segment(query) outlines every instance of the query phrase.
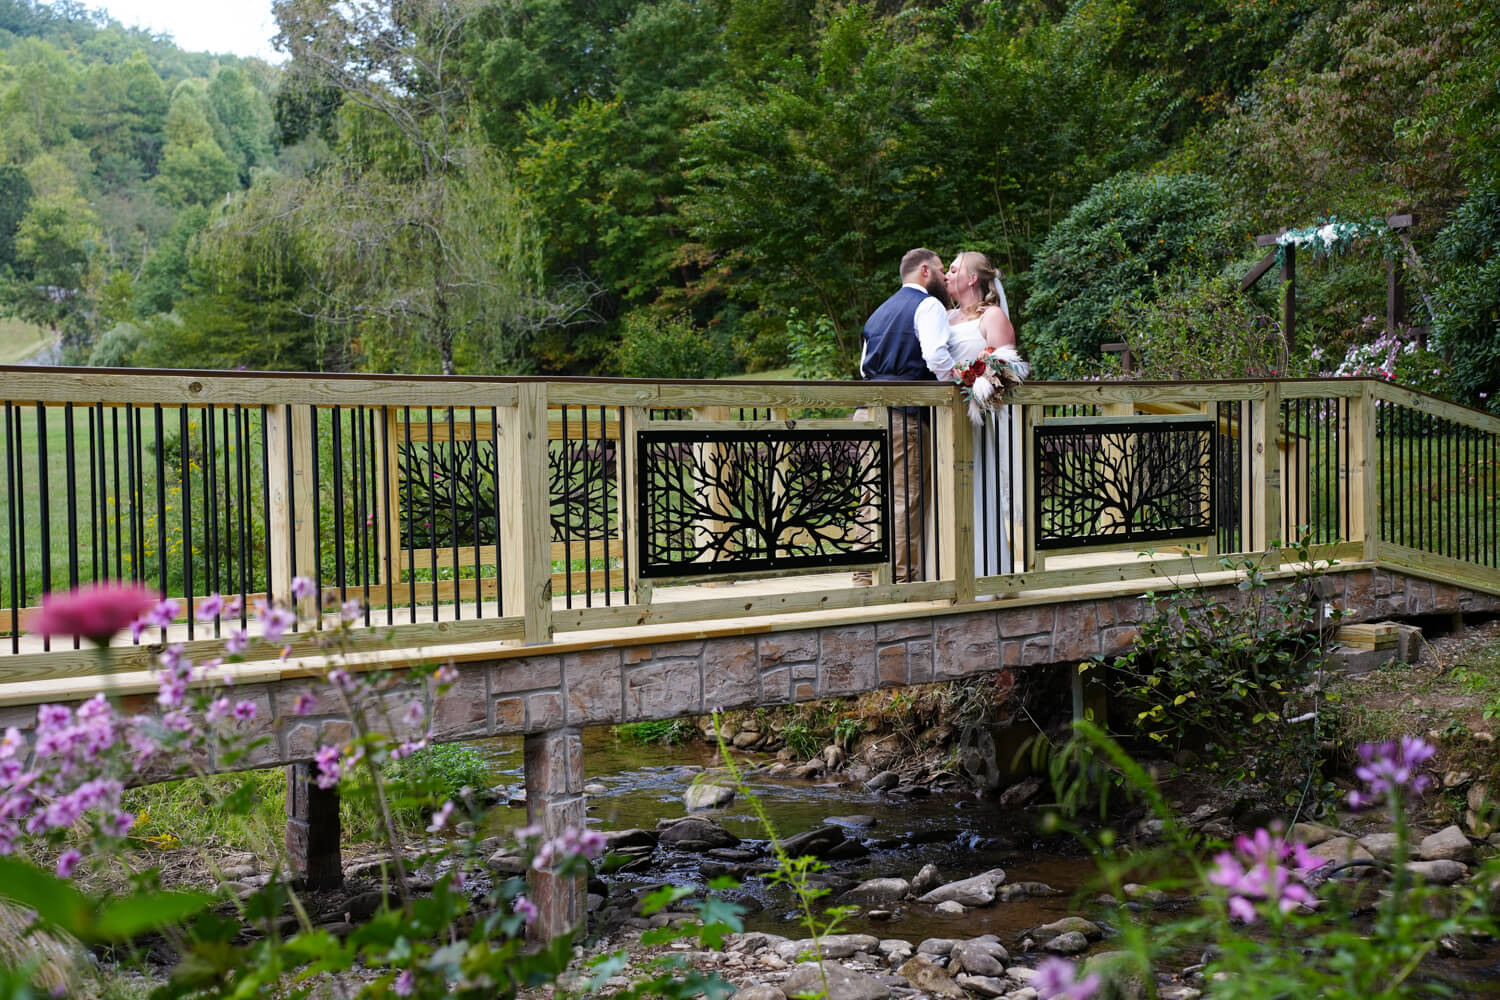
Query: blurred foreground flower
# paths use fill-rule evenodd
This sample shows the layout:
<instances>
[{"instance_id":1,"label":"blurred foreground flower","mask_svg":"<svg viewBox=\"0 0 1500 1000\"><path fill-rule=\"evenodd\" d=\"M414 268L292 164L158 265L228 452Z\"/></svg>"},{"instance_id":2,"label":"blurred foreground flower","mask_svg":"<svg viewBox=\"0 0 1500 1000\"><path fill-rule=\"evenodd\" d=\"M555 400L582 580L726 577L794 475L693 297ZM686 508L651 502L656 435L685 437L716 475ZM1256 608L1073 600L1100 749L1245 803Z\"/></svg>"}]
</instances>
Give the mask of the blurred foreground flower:
<instances>
[{"instance_id":1,"label":"blurred foreground flower","mask_svg":"<svg viewBox=\"0 0 1500 1000\"><path fill-rule=\"evenodd\" d=\"M1417 737L1404 737L1397 741L1363 744L1357 749L1362 763L1355 769L1356 776L1365 783L1365 788L1350 793L1349 802L1351 808L1360 809L1388 800L1395 804L1397 799L1406 795L1419 796L1430 786L1432 778L1417 771L1420 766L1433 758L1436 752L1434 747Z\"/></svg>"},{"instance_id":2,"label":"blurred foreground flower","mask_svg":"<svg viewBox=\"0 0 1500 1000\"><path fill-rule=\"evenodd\" d=\"M1051 957L1039 964L1032 984L1041 1000L1087 1000L1097 992L1101 984L1101 977L1095 973L1080 980L1077 976L1078 968L1074 963L1058 957Z\"/></svg>"},{"instance_id":3,"label":"blurred foreground flower","mask_svg":"<svg viewBox=\"0 0 1500 1000\"><path fill-rule=\"evenodd\" d=\"M1304 844L1287 842L1262 827L1252 836L1239 836L1235 842L1235 853L1224 852L1216 857L1216 867L1208 874L1209 882L1229 891L1228 909L1231 915L1252 924L1258 917L1257 904L1268 903L1284 914L1301 906L1313 907L1317 901L1303 881L1303 877L1324 862L1309 853Z\"/></svg>"},{"instance_id":4,"label":"blurred foreground flower","mask_svg":"<svg viewBox=\"0 0 1500 1000\"><path fill-rule=\"evenodd\" d=\"M40 609L27 615L24 628L44 638L67 636L85 639L99 647L106 647L114 636L158 606L159 594L143 585L109 582L84 586L65 593L52 593L43 597Z\"/></svg>"}]
</instances>

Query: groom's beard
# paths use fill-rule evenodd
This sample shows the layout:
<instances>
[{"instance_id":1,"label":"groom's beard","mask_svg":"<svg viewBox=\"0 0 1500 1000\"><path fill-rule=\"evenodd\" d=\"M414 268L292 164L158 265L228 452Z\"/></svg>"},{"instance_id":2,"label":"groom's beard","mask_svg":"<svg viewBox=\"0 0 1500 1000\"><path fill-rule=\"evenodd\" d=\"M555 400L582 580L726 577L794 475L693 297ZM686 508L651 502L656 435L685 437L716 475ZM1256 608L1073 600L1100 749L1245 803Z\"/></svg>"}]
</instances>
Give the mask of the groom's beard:
<instances>
[{"instance_id":1,"label":"groom's beard","mask_svg":"<svg viewBox=\"0 0 1500 1000\"><path fill-rule=\"evenodd\" d=\"M945 309L951 309L953 304L944 279L941 275L930 277L926 286L928 291L942 303Z\"/></svg>"}]
</instances>

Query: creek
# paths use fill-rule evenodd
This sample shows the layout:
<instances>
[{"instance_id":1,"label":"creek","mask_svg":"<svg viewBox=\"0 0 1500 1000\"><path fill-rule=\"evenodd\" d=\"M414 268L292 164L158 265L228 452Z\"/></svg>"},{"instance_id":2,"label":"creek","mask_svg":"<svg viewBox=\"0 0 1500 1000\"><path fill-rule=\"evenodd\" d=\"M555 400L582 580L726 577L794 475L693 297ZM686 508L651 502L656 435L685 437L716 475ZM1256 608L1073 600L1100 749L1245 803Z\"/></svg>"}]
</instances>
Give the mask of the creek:
<instances>
[{"instance_id":1,"label":"creek","mask_svg":"<svg viewBox=\"0 0 1500 1000\"><path fill-rule=\"evenodd\" d=\"M1043 882L1057 893L973 910L958 918L935 916L928 907L897 904L890 919L873 920L861 913L845 920L841 931L918 940L929 937L973 937L991 932L1009 944L1020 931L1092 908L1078 906L1075 897L1097 873L1087 855L1061 853L1043 843L1035 830L1033 814L1005 808L967 793L937 792L925 797L899 797L868 791L862 784L772 776L751 771L744 778L782 838L829 825L839 817L870 816L874 825L846 828L846 834L870 847L865 857L828 863L828 871L856 882L876 877L912 878L926 863L937 865L945 883L996 868L1005 869L1008 882ZM721 765L716 749L698 740L672 746L646 745L618 739L607 727L584 729L586 782L597 787L589 797L589 823L602 830L655 829L660 819L687 816L682 794L703 771ZM727 896L747 906L746 929L804 937L789 890L751 877ZM650 871L609 875L610 885L704 884L700 856L658 849ZM746 841L764 845L768 835L743 794L723 808L694 813L712 819ZM519 787L523 780L519 739L498 739L476 744L490 762L494 784ZM748 755L751 761L773 762L769 755Z\"/></svg>"}]
</instances>

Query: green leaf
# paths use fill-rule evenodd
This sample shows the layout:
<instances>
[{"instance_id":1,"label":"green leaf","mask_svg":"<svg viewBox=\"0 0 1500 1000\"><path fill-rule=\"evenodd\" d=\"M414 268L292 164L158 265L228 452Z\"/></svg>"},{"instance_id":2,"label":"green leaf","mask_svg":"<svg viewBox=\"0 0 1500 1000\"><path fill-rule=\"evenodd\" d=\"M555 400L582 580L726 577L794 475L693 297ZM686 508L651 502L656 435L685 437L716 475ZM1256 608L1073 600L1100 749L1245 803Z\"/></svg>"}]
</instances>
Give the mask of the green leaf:
<instances>
[{"instance_id":1,"label":"green leaf","mask_svg":"<svg viewBox=\"0 0 1500 1000\"><path fill-rule=\"evenodd\" d=\"M214 903L214 897L200 892L166 892L141 889L134 895L113 901L99 910L95 932L99 940L123 940L180 923Z\"/></svg>"},{"instance_id":2,"label":"green leaf","mask_svg":"<svg viewBox=\"0 0 1500 1000\"><path fill-rule=\"evenodd\" d=\"M29 863L13 857L0 857L0 896L35 911L39 920L48 925L87 940L88 930L93 921L94 905L67 881L42 871Z\"/></svg>"},{"instance_id":3,"label":"green leaf","mask_svg":"<svg viewBox=\"0 0 1500 1000\"><path fill-rule=\"evenodd\" d=\"M685 886L667 885L654 890L643 899L640 905L640 912L645 916L650 916L676 901L692 894L692 889Z\"/></svg>"}]
</instances>

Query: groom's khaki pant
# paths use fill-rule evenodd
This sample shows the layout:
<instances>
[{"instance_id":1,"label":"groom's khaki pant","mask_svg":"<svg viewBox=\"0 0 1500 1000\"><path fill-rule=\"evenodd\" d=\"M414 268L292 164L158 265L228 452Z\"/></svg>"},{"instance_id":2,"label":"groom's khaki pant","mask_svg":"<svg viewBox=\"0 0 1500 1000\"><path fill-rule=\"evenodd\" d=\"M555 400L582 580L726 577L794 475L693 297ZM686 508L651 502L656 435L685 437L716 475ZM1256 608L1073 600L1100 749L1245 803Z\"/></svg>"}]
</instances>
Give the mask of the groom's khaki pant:
<instances>
[{"instance_id":1,"label":"groom's khaki pant","mask_svg":"<svg viewBox=\"0 0 1500 1000\"><path fill-rule=\"evenodd\" d=\"M891 536L892 583L916 582L924 577L924 557L926 553L926 494L931 464L930 445L926 435L928 422L922 419L922 412L892 408L890 412L890 438L891 494L888 500L891 516ZM869 571L855 571L854 585L868 585L871 581ZM858 408L853 415L854 420L870 420L865 408Z\"/></svg>"}]
</instances>

